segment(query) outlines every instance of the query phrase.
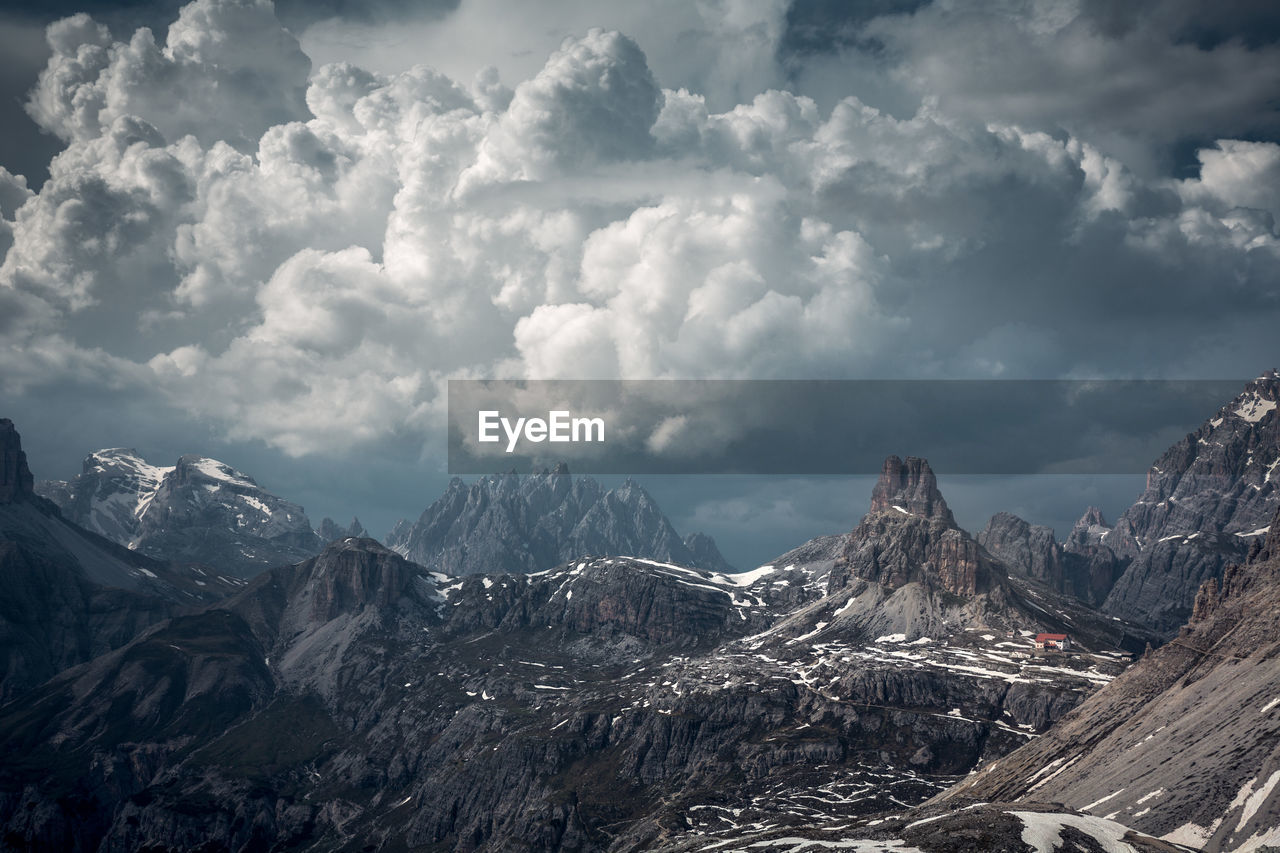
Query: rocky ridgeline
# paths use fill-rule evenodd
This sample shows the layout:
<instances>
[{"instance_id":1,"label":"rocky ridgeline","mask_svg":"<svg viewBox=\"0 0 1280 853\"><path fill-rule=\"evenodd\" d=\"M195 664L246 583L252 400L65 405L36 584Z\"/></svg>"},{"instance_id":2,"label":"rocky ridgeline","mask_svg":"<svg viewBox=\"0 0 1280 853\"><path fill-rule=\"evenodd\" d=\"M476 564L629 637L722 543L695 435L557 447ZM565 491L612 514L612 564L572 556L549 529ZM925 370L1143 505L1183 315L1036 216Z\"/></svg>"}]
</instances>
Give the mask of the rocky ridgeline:
<instances>
[{"instance_id":1,"label":"rocky ridgeline","mask_svg":"<svg viewBox=\"0 0 1280 853\"><path fill-rule=\"evenodd\" d=\"M164 561L197 563L242 577L251 577L266 567L299 561L317 553L321 546L302 507L269 493L247 475L219 461L196 455L184 455L171 467L152 466L133 449L117 448L95 451L84 460L81 474L69 481L44 481L36 488L59 505L66 519L142 554Z\"/></svg>"},{"instance_id":2,"label":"rocky ridgeline","mask_svg":"<svg viewBox=\"0 0 1280 853\"><path fill-rule=\"evenodd\" d=\"M335 849L354 844L450 849L645 850L688 830L723 833L731 804L744 803L777 825L865 814L930 797L976 766L1028 742L1125 667L1111 619L1100 628L1045 587L1005 582L993 567L989 589L966 596L941 542L960 535L924 461L890 462L876 493L893 516L917 512L919 521L890 527L877 553L895 565L920 547L934 562L887 585L856 574L828 593L834 569L872 546L878 528L865 522L849 534L808 543L766 567L735 575L631 557L583 557L541 572L456 576L430 571L367 538L341 537L312 559L270 569L217 607L175 618L0 710L0 749L13 758L0 768L0 821L15 844L49 848L219 845L233 849L282 841L300 849ZM1073 620L1082 651L1069 658L1033 658L1028 635L1064 625ZM823 806L806 792L824 786L838 795Z\"/></svg>"},{"instance_id":3,"label":"rocky ridgeline","mask_svg":"<svg viewBox=\"0 0 1280 853\"><path fill-rule=\"evenodd\" d=\"M552 470L525 477L514 474L487 476L469 485L455 477L442 496L430 505L416 522L400 521L385 540L388 546L409 559L436 570L455 575L500 572L531 572L544 570L585 554L627 554L720 572L733 571L708 535L694 534L683 540L650 495L630 479L617 489L605 490L593 478L574 477L563 463Z\"/></svg>"}]
</instances>

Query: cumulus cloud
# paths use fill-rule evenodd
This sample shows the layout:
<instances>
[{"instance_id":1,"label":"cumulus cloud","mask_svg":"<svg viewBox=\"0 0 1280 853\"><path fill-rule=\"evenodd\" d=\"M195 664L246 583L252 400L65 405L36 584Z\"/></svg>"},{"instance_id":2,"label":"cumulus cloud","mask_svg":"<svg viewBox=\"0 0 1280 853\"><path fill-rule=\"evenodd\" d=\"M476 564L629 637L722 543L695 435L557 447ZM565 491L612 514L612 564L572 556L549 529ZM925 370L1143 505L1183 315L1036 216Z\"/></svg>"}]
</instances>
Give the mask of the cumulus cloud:
<instances>
[{"instance_id":1,"label":"cumulus cloud","mask_svg":"<svg viewBox=\"0 0 1280 853\"><path fill-rule=\"evenodd\" d=\"M120 42L83 14L49 27L53 55L31 99L32 115L68 142L38 194L0 170L0 335L9 390L67 379L117 383L222 425L229 434L303 454L439 428L446 378L844 377L1223 374L1243 355L1223 334L1275 320L1277 146L1225 138L1200 152L1201 175L1181 180L1134 168L1085 122L1050 122L932 78L928 61L915 61L913 85L938 90L905 114L874 108L851 91L828 108L800 93L767 88L722 108L696 88L663 88L640 41L618 32L590 29L564 41L535 73L509 87L493 69L461 81L424 65L389 73L337 62L315 69L262 1L198 0L185 8L161 48L145 29ZM1028 43L1102 39L1084 23L1016 5L1008 16ZM777 5L709 4L716 33L737 27L773 45L782 35ZM943 5L914 15L917 37L961 14ZM917 48L896 20L875 25L909 53ZM1265 337L1243 354L1264 359Z\"/></svg>"},{"instance_id":2,"label":"cumulus cloud","mask_svg":"<svg viewBox=\"0 0 1280 853\"><path fill-rule=\"evenodd\" d=\"M42 127L69 142L94 139L121 117L136 116L151 124L169 142L189 134L208 145L220 139L247 150L269 126L306 115L304 95L310 63L293 37L277 22L270 0L202 0L185 6L170 28L162 48L149 28L138 29L127 43L113 42L107 28L82 13L49 25L47 39L53 54L29 100L28 111Z\"/></svg>"}]
</instances>

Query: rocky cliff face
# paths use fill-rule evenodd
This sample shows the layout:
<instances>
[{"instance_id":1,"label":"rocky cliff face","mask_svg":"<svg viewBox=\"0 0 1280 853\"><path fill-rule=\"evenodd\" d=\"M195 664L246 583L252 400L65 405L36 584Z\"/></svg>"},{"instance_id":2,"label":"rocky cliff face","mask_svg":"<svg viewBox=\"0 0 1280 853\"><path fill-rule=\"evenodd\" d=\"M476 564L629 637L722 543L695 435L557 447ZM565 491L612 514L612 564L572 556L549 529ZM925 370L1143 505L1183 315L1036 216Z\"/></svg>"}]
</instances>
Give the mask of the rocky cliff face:
<instances>
[{"instance_id":1,"label":"rocky cliff face","mask_svg":"<svg viewBox=\"0 0 1280 853\"><path fill-rule=\"evenodd\" d=\"M10 504L30 498L33 493L33 478L27 464L26 456L21 447L20 438L12 421L4 417L0 422L0 504Z\"/></svg>"},{"instance_id":2,"label":"rocky cliff face","mask_svg":"<svg viewBox=\"0 0 1280 853\"><path fill-rule=\"evenodd\" d=\"M1053 529L1045 526L1033 525L1010 513L1002 512L992 517L985 528L977 537L977 542L1006 565L1059 591L1064 590L1064 556L1062 548L1056 540Z\"/></svg>"},{"instance_id":3,"label":"rocky cliff face","mask_svg":"<svg viewBox=\"0 0 1280 853\"><path fill-rule=\"evenodd\" d=\"M321 541L312 531L303 508L263 490L252 478L216 460L194 455L182 456L173 467L153 467L132 449L119 448L97 451L85 459L82 473L72 480L44 482L37 487L40 492L58 503L68 520L139 552L163 561L200 563L243 577L251 576L269 566L303 559L318 552Z\"/></svg>"},{"instance_id":4,"label":"rocky cliff face","mask_svg":"<svg viewBox=\"0 0 1280 853\"><path fill-rule=\"evenodd\" d=\"M731 570L709 536L694 540L697 553L681 538L651 496L631 480L615 490L605 491L591 478L574 478L563 464L551 471L523 478L514 474L485 477L470 486L455 478L438 500L426 509L416 524L401 520L387 537L387 545L411 560L443 572L460 575L483 573L540 571L583 555L625 554L717 571Z\"/></svg>"},{"instance_id":5,"label":"rocky cliff face","mask_svg":"<svg viewBox=\"0 0 1280 853\"><path fill-rule=\"evenodd\" d=\"M1204 581L1219 576L1226 564L1244 560L1252 540L1263 536L1280 502L1280 376L1273 369L1246 386L1243 392L1198 429L1170 448L1150 469L1144 494L1100 541L1128 565L1105 599L1104 610L1124 618L1143 620L1163 630L1173 632L1189 617L1197 590Z\"/></svg>"},{"instance_id":6,"label":"rocky cliff face","mask_svg":"<svg viewBox=\"0 0 1280 853\"><path fill-rule=\"evenodd\" d=\"M841 556L832 569L828 592L835 592L856 578L895 588L914 582L932 583L952 594L969 597L994 588L1006 571L983 547L955 525L953 516L938 490L935 476L925 460L912 457L902 460L894 455L885 461L880 479L873 490L871 509L851 535Z\"/></svg>"},{"instance_id":7,"label":"rocky cliff face","mask_svg":"<svg viewBox=\"0 0 1280 853\"><path fill-rule=\"evenodd\" d=\"M130 551L64 519L53 504L35 495L18 434L9 420L0 421L0 439L9 499L0 503L0 635L0 700L12 700L62 670L130 642L141 630L187 607L199 606L222 598L239 589L239 584L197 567L169 565Z\"/></svg>"},{"instance_id":8,"label":"rocky cliff face","mask_svg":"<svg viewBox=\"0 0 1280 853\"><path fill-rule=\"evenodd\" d=\"M1274 745L1280 737L1280 656L1280 563L1270 549L1280 545L1273 534L1248 565L1227 567L1221 581L1211 578L1202 586L1193 605L1193 618L1173 640L1143 658L1138 664L1067 717L1051 732L985 769L946 795L947 802L1047 798L1092 814L1116 820L1149 834L1209 851L1266 849L1279 844L1280 772ZM1270 521L1273 532L1280 523L1279 513Z\"/></svg>"},{"instance_id":9,"label":"rocky cliff face","mask_svg":"<svg viewBox=\"0 0 1280 853\"><path fill-rule=\"evenodd\" d=\"M1098 507L1090 507L1074 526L1063 545L1065 583L1076 596L1094 605L1101 605L1131 559L1119 557L1104 541L1112 531Z\"/></svg>"}]
</instances>

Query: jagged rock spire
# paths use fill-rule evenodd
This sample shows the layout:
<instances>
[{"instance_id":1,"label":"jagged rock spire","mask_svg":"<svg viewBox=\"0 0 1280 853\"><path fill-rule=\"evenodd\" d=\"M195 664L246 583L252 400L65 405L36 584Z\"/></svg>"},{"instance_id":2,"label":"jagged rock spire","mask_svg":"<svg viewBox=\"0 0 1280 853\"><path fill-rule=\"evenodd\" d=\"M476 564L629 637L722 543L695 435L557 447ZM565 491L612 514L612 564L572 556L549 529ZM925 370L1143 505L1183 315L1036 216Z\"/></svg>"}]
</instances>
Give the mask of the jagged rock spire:
<instances>
[{"instance_id":1,"label":"jagged rock spire","mask_svg":"<svg viewBox=\"0 0 1280 853\"><path fill-rule=\"evenodd\" d=\"M904 460L893 454L884 461L880 478L872 492L871 513L904 511L913 515L939 520L950 526L955 526L954 517L938 489L935 476L926 459L910 456Z\"/></svg>"}]
</instances>

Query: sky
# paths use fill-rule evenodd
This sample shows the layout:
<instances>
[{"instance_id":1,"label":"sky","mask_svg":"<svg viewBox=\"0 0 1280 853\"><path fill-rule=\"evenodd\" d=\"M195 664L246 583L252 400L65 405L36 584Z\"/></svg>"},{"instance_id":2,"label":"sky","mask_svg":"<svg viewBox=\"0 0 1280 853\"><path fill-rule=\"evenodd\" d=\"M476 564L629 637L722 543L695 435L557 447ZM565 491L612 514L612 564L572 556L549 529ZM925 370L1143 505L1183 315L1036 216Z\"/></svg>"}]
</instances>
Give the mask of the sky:
<instances>
[{"instance_id":1,"label":"sky","mask_svg":"<svg viewBox=\"0 0 1280 853\"><path fill-rule=\"evenodd\" d=\"M444 388L448 378L1248 379L1280 363L1280 144L1280 8L1265 2L994 0L988 3L803 0L500 3L494 0L95 2L0 3L0 411L19 425L37 477L69 477L92 448L131 445L159 464L189 452L217 456L319 517L359 515L376 534L421 511L444 487ZM645 479L682 531L704 528L739 565L760 561L812 535L848 529L867 506L870 483L859 478ZM1091 502L1116 515L1141 490L1141 478L951 478L939 471L944 493L970 528L1002 508L1063 529Z\"/></svg>"}]
</instances>

